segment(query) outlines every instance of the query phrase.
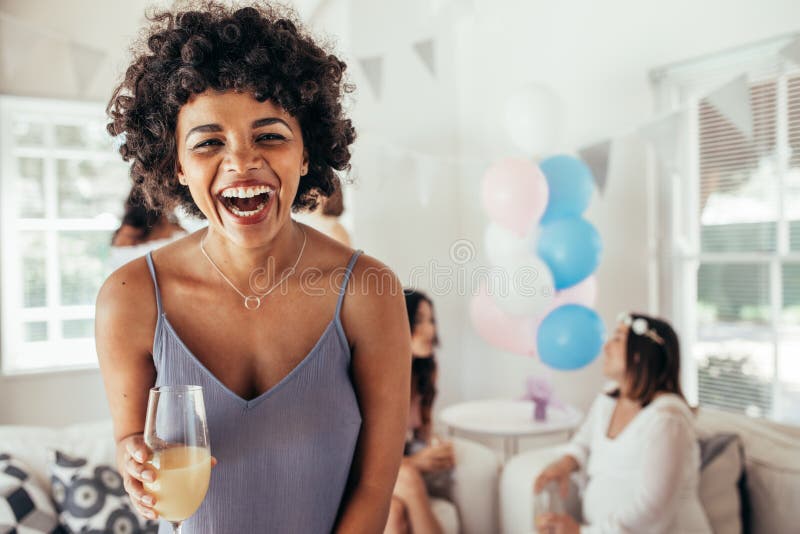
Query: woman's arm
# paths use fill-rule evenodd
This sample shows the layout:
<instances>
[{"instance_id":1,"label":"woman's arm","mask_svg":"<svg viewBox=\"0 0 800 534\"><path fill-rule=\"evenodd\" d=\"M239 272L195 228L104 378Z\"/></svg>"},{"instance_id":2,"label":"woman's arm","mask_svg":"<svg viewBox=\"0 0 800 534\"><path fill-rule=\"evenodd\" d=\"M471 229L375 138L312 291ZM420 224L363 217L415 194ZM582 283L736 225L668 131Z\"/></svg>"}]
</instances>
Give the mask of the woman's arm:
<instances>
[{"instance_id":1,"label":"woman's arm","mask_svg":"<svg viewBox=\"0 0 800 534\"><path fill-rule=\"evenodd\" d=\"M124 479L126 489L131 496L134 504L144 516L151 517L150 510L155 501L149 502L141 484L143 466L132 458L136 452L142 453L142 460L147 460L147 450L142 440L149 390L155 382L155 370L152 359L151 350L157 312L155 306L154 291L144 259L142 258L115 271L101 287L96 303L95 336L98 357L114 427L114 435L117 446L117 466Z\"/></svg>"},{"instance_id":2,"label":"woman's arm","mask_svg":"<svg viewBox=\"0 0 800 534\"><path fill-rule=\"evenodd\" d=\"M546 485L552 482L557 484L563 497L568 495L571 474L583 468L589 456L594 432L596 432L598 414L602 398L598 397L593 404L579 429L568 444L562 447L563 456L546 467L537 477L534 482L534 493L538 493L544 489Z\"/></svg>"},{"instance_id":3,"label":"woman's arm","mask_svg":"<svg viewBox=\"0 0 800 534\"><path fill-rule=\"evenodd\" d=\"M342 311L343 324L352 348L353 378L363 421L351 472L348 492L343 501L336 533L382 533L387 519L393 489L402 457L410 398L410 373L411 361L410 330L401 283L386 266L367 256L362 256L357 262L350 282L354 287L348 291Z\"/></svg>"}]
</instances>

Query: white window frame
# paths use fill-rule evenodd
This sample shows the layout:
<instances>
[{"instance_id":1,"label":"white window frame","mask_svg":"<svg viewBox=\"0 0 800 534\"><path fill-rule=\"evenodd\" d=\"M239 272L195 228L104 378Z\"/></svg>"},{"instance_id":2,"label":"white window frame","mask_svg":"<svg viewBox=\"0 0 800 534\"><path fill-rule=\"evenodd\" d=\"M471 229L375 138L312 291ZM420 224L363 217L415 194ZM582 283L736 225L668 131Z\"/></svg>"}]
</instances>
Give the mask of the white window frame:
<instances>
[{"instance_id":1,"label":"white window frame","mask_svg":"<svg viewBox=\"0 0 800 534\"><path fill-rule=\"evenodd\" d=\"M62 339L62 321L70 319L94 319L94 305L68 306L56 305L60 297L57 232L67 230L95 231L114 231L121 223L117 217L76 218L60 219L56 216L58 198L56 160L61 159L77 159L99 161L121 161L119 154L115 153L109 139L109 151L55 147L54 125L83 124L88 120L106 121L105 106L101 103L56 100L6 96L0 96L0 242L2 282L0 337L0 361L2 365L2 374L9 375L97 368L97 361L94 338ZM47 297L45 307L22 309L21 274L21 257L19 253L18 233L29 230L44 231L46 236ZM17 218L16 196L17 158L26 156L44 159L44 192L45 218ZM16 117L27 117L45 124L45 147L14 146L12 126ZM24 342L21 322L27 320L47 321L48 325L48 341ZM52 354L59 354L57 362Z\"/></svg>"},{"instance_id":2,"label":"white window frame","mask_svg":"<svg viewBox=\"0 0 800 534\"><path fill-rule=\"evenodd\" d=\"M787 80L800 72L797 67L784 60L776 76L762 81L777 79L777 126L776 145L778 184L777 242L775 252L701 253L701 227L699 217L700 180L699 169L699 105L704 95L685 95L682 88L665 79L670 66L654 70L651 74L659 113L684 110L686 141L686 153L680 170L666 175L658 166L656 153L651 154L650 186L648 195L650 208L657 215L656 227L651 235L650 279L658 281L658 288L651 297L651 306L659 313L671 318L681 336L682 348L681 375L682 387L690 403L697 404L699 395L698 366L693 351L698 339L697 294L697 277L700 265L712 263L739 264L767 264L770 271L771 330L773 349L772 403L773 411L772 418L782 419L780 400L779 340L781 321L783 290L782 264L800 261L800 252L790 252L789 222L784 216L785 177L789 168L788 139ZM779 50L785 43L800 35L794 34L754 44L752 48ZM714 61L712 56L697 61ZM749 79L750 84L763 80ZM737 54L733 51L718 55Z\"/></svg>"}]
</instances>

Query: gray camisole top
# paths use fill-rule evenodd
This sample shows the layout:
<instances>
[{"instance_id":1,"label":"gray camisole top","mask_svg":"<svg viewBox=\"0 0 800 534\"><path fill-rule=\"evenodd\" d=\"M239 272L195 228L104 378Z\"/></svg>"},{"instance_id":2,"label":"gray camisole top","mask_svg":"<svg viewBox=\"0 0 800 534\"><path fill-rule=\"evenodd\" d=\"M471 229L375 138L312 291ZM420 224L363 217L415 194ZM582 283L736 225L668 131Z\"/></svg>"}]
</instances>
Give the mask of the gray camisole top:
<instances>
[{"instance_id":1,"label":"gray camisole top","mask_svg":"<svg viewBox=\"0 0 800 534\"><path fill-rule=\"evenodd\" d=\"M218 459L218 465L213 469L208 493L198 511L184 523L183 534L315 534L332 532L342 502L362 422L361 414L350 372L351 351L340 320L340 312L352 268L362 251L358 250L351 256L342 282L334 316L311 351L284 379L254 399L246 400L227 388L192 354L170 323L164 311L151 253L145 257L154 282L158 313L152 355L157 373L156 385L201 385L203 389L212 454ZM169 525L162 520L159 534L171 533Z\"/></svg>"}]
</instances>

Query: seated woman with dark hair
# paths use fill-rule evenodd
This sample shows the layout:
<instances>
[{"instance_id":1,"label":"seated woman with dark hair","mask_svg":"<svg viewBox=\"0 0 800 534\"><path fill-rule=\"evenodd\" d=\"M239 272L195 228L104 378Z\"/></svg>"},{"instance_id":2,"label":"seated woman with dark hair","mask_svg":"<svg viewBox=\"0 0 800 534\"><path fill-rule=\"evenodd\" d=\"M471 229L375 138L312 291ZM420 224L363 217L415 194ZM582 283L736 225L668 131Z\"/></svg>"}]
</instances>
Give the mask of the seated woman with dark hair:
<instances>
[{"instance_id":1,"label":"seated woman with dark hair","mask_svg":"<svg viewBox=\"0 0 800 534\"><path fill-rule=\"evenodd\" d=\"M432 411L436 393L437 366L433 351L438 344L432 301L422 292L405 290L405 296L411 331L412 364L411 379L411 400L408 424L408 432L403 460L394 491L386 533L412 532L426 534L442 533L442 529L433 510L430 496L450 500L450 490L451 472L455 465L453 443L440 441L432 433Z\"/></svg>"},{"instance_id":2,"label":"seated woman with dark hair","mask_svg":"<svg viewBox=\"0 0 800 534\"><path fill-rule=\"evenodd\" d=\"M148 207L136 188L132 188L124 205L124 211L120 226L112 236L109 262L112 269L117 269L126 263L142 256L148 252L186 235L186 231L182 228L174 216L154 207Z\"/></svg>"},{"instance_id":3,"label":"seated woman with dark hair","mask_svg":"<svg viewBox=\"0 0 800 534\"><path fill-rule=\"evenodd\" d=\"M694 428L693 413L682 393L680 385L680 355L678 337L669 324L661 320L639 314L622 314L613 337L604 346L603 373L618 385L611 393L598 396L581 428L567 447L563 457L546 468L536 479L534 491L538 493L551 481L560 485L562 495L566 497L571 473L584 469L588 475L588 482L582 496L584 527L566 514L544 514L535 519L538 532L565 534L660 533L709 534L711 530L698 496L699 472L699 448Z\"/></svg>"}]
</instances>

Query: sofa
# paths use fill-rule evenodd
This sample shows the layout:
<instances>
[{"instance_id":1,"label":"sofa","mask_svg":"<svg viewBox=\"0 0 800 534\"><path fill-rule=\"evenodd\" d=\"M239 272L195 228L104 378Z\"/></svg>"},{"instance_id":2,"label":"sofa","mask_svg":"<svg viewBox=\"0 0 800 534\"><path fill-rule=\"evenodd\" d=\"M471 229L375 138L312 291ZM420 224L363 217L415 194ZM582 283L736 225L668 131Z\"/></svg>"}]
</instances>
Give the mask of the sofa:
<instances>
[{"instance_id":1,"label":"sofa","mask_svg":"<svg viewBox=\"0 0 800 534\"><path fill-rule=\"evenodd\" d=\"M800 429L711 409L700 409L696 417L704 464L701 472L700 497L715 534L787 534L800 532ZM510 460L504 467L499 483L500 529L504 534L529 534L532 530L533 513L532 490L534 480L544 467L561 455L560 447L550 447L522 453ZM579 472L572 480L570 496L565 504L568 512L579 519L580 515L579 493L586 477Z\"/></svg>"},{"instance_id":2,"label":"sofa","mask_svg":"<svg viewBox=\"0 0 800 534\"><path fill-rule=\"evenodd\" d=\"M31 477L28 481L52 497L56 488L52 487L53 450L58 450L69 455L87 459L90 464L114 464L114 445L110 420L76 425L60 429L28 426L0 426L0 454L9 455L29 468ZM454 439L457 464L453 477L452 495L455 506L448 501L434 500L433 505L434 511L442 524L446 534L486 534L496 531L498 512L496 493L499 465L496 454L485 446L466 440ZM0 520L0 533L4 529Z\"/></svg>"}]
</instances>

